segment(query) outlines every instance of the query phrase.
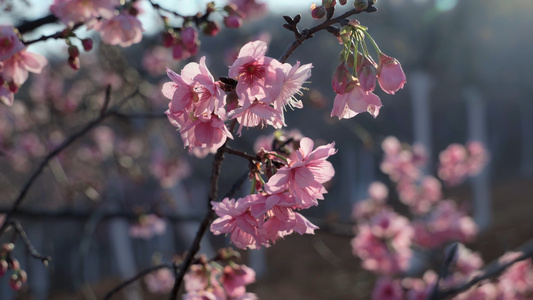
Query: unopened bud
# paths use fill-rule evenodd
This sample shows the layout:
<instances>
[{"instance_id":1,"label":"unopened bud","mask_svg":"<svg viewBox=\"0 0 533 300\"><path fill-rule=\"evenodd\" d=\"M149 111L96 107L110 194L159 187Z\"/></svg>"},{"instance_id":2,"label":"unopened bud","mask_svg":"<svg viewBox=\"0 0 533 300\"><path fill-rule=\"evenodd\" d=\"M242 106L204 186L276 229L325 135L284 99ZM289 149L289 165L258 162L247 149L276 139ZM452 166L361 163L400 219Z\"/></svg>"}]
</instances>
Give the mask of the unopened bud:
<instances>
[{"instance_id":1,"label":"unopened bud","mask_svg":"<svg viewBox=\"0 0 533 300\"><path fill-rule=\"evenodd\" d=\"M91 51L93 47L93 42L91 38L81 39L82 45L83 47L86 52L89 51Z\"/></svg>"},{"instance_id":2,"label":"unopened bud","mask_svg":"<svg viewBox=\"0 0 533 300\"><path fill-rule=\"evenodd\" d=\"M347 2L347 0L339 0L339 4L341 5L345 5Z\"/></svg>"},{"instance_id":3,"label":"unopened bud","mask_svg":"<svg viewBox=\"0 0 533 300\"><path fill-rule=\"evenodd\" d=\"M12 243L6 243L2 245L2 250L7 251L5 252L10 252L14 250L15 245Z\"/></svg>"},{"instance_id":4,"label":"unopened bud","mask_svg":"<svg viewBox=\"0 0 533 300\"><path fill-rule=\"evenodd\" d=\"M12 81L8 83L8 87L10 91L10 92L15 93L17 93L19 89L19 86Z\"/></svg>"},{"instance_id":5,"label":"unopened bud","mask_svg":"<svg viewBox=\"0 0 533 300\"><path fill-rule=\"evenodd\" d=\"M68 48L68 52L70 57L77 57L79 56L79 52L78 48L74 45L70 45Z\"/></svg>"},{"instance_id":6,"label":"unopened bud","mask_svg":"<svg viewBox=\"0 0 533 300\"><path fill-rule=\"evenodd\" d=\"M354 3L354 8L356 8L358 10L364 10L368 8L369 4L368 0L355 0Z\"/></svg>"},{"instance_id":7,"label":"unopened bud","mask_svg":"<svg viewBox=\"0 0 533 300\"><path fill-rule=\"evenodd\" d=\"M22 286L22 282L18 280L17 276L14 274L10 277L9 284L10 286L13 290L18 291Z\"/></svg>"},{"instance_id":8,"label":"unopened bud","mask_svg":"<svg viewBox=\"0 0 533 300\"><path fill-rule=\"evenodd\" d=\"M174 44L175 39L173 35L169 32L164 32L162 38L163 42L163 46L168 48L173 46Z\"/></svg>"},{"instance_id":9,"label":"unopened bud","mask_svg":"<svg viewBox=\"0 0 533 300\"><path fill-rule=\"evenodd\" d=\"M216 36L220 31L220 27L218 23L212 21L208 21L204 27L203 29L203 33L210 36Z\"/></svg>"},{"instance_id":10,"label":"unopened bud","mask_svg":"<svg viewBox=\"0 0 533 300\"><path fill-rule=\"evenodd\" d=\"M17 259L12 259L10 263L11 264L10 268L14 270L19 270L20 268L20 264Z\"/></svg>"},{"instance_id":11,"label":"unopened bud","mask_svg":"<svg viewBox=\"0 0 533 300\"><path fill-rule=\"evenodd\" d=\"M323 5L326 9L334 7L336 4L336 0L323 0Z\"/></svg>"},{"instance_id":12,"label":"unopened bud","mask_svg":"<svg viewBox=\"0 0 533 300\"><path fill-rule=\"evenodd\" d=\"M80 62L79 57L69 57L68 62L69 66L74 70L76 70L76 71L80 69Z\"/></svg>"},{"instance_id":13,"label":"unopened bud","mask_svg":"<svg viewBox=\"0 0 533 300\"><path fill-rule=\"evenodd\" d=\"M230 15L226 17L224 17L224 25L228 28L237 28L241 27L242 23L242 19L240 16L236 15Z\"/></svg>"},{"instance_id":14,"label":"unopened bud","mask_svg":"<svg viewBox=\"0 0 533 300\"><path fill-rule=\"evenodd\" d=\"M213 2L209 2L207 5L206 9L206 13L209 14L215 11L216 9L215 3Z\"/></svg>"},{"instance_id":15,"label":"unopened bud","mask_svg":"<svg viewBox=\"0 0 533 300\"><path fill-rule=\"evenodd\" d=\"M6 260L2 259L1 261L0 259L0 276L2 276L7 272L8 268L8 264Z\"/></svg>"},{"instance_id":16,"label":"unopened bud","mask_svg":"<svg viewBox=\"0 0 533 300\"><path fill-rule=\"evenodd\" d=\"M311 12L312 18L316 19L320 19L324 17L326 14L326 10L324 6L315 6L317 5L313 3L311 6Z\"/></svg>"}]
</instances>

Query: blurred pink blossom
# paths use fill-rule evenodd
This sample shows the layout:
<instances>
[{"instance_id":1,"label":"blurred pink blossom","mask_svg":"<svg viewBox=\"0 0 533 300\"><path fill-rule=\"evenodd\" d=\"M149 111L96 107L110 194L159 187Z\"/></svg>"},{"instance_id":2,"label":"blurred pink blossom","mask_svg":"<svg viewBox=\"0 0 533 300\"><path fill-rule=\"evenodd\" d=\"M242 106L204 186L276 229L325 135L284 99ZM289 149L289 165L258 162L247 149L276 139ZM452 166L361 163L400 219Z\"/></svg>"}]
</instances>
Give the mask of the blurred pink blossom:
<instances>
[{"instance_id":1,"label":"blurred pink blossom","mask_svg":"<svg viewBox=\"0 0 533 300\"><path fill-rule=\"evenodd\" d=\"M12 26L1 25L0 28L0 71L2 71L1 62L7 60L12 57L16 53L21 51L26 47L19 38L17 34L14 30Z\"/></svg>"},{"instance_id":2,"label":"blurred pink blossom","mask_svg":"<svg viewBox=\"0 0 533 300\"><path fill-rule=\"evenodd\" d=\"M150 273L145 276L145 282L150 293L159 294L166 294L171 291L175 281L174 276L170 270L166 268L163 268L156 271Z\"/></svg>"},{"instance_id":3,"label":"blurred pink blossom","mask_svg":"<svg viewBox=\"0 0 533 300\"><path fill-rule=\"evenodd\" d=\"M149 239L156 235L161 235L165 232L166 228L166 224L164 220L154 214L144 215L140 216L138 222L130 226L129 235L135 238Z\"/></svg>"},{"instance_id":4,"label":"blurred pink blossom","mask_svg":"<svg viewBox=\"0 0 533 300\"><path fill-rule=\"evenodd\" d=\"M84 22L98 18L96 17L112 18L115 8L120 3L115 0L54 0L54 1L49 10L62 21L65 25L72 26L77 23Z\"/></svg>"},{"instance_id":5,"label":"blurred pink blossom","mask_svg":"<svg viewBox=\"0 0 533 300\"><path fill-rule=\"evenodd\" d=\"M372 300L404 300L404 294L401 286L399 281L392 279L388 277L380 277L374 287L372 294Z\"/></svg>"},{"instance_id":6,"label":"blurred pink blossom","mask_svg":"<svg viewBox=\"0 0 533 300\"><path fill-rule=\"evenodd\" d=\"M101 36L103 42L112 45L118 45L122 47L128 47L134 44L139 43L142 39L142 33L144 30L140 21L134 16L125 12L122 12L112 18L96 22L92 28L100 32Z\"/></svg>"}]
</instances>

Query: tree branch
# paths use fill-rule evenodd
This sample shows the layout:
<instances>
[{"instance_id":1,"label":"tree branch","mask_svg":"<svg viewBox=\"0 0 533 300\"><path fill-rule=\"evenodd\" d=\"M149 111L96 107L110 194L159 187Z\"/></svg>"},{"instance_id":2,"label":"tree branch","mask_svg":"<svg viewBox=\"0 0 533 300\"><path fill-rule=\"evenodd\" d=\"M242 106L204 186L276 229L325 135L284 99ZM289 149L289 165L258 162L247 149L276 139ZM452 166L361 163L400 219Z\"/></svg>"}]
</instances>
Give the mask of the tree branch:
<instances>
[{"instance_id":1,"label":"tree branch","mask_svg":"<svg viewBox=\"0 0 533 300\"><path fill-rule=\"evenodd\" d=\"M499 276L502 273L509 267L516 263L533 257L533 240L527 243L522 247L520 249L521 254L516 258L510 261L506 262L501 262L497 260L492 262L486 267L484 272L461 284L445 289L441 290L437 290L429 299L433 300L440 299L445 299L458 294L465 291L469 290L470 288L483 281L489 279Z\"/></svg>"},{"instance_id":2,"label":"tree branch","mask_svg":"<svg viewBox=\"0 0 533 300\"><path fill-rule=\"evenodd\" d=\"M79 138L83 136L101 122L113 114L115 110L118 110L123 103L138 92L138 89L136 91L122 100L115 109L104 112L101 112L97 118L87 124L81 129L70 136L61 144L48 154L41 162L35 171L33 172L24 185L14 201L11 210L7 214L5 218L6 222L0 228L0 236L2 235L13 215L19 208L23 202L24 198L35 181L43 171L51 159L52 159ZM106 97L110 97L110 95L106 93ZM110 100L104 100L107 102Z\"/></svg>"},{"instance_id":3,"label":"tree branch","mask_svg":"<svg viewBox=\"0 0 533 300\"><path fill-rule=\"evenodd\" d=\"M172 269L174 268L174 264L160 264L151 267L142 271L131 278L125 281L117 286L107 293L105 297L104 296L104 300L109 300L113 295L142 277L150 273L158 270L164 268Z\"/></svg>"},{"instance_id":4,"label":"tree branch","mask_svg":"<svg viewBox=\"0 0 533 300\"><path fill-rule=\"evenodd\" d=\"M258 161L260 160L259 157L245 153L246 152L236 150L229 147L226 147L225 150L226 153L242 157L250 161L250 162L256 160L254 161Z\"/></svg>"},{"instance_id":5,"label":"tree branch","mask_svg":"<svg viewBox=\"0 0 533 300\"><path fill-rule=\"evenodd\" d=\"M20 236L24 243L26 247L34 258L41 260L46 267L51 259L51 257L49 256L44 256L40 254L39 253L32 244L21 224L16 220L13 219L8 222L5 222L9 224L7 225L12 225L16 232L17 232L18 236Z\"/></svg>"},{"instance_id":6,"label":"tree branch","mask_svg":"<svg viewBox=\"0 0 533 300\"><path fill-rule=\"evenodd\" d=\"M50 14L46 16L35 20L27 21L22 22L21 24L16 27L21 34L23 34L34 30L44 25L57 22L59 20L55 15L51 14Z\"/></svg>"},{"instance_id":7,"label":"tree branch","mask_svg":"<svg viewBox=\"0 0 533 300\"><path fill-rule=\"evenodd\" d=\"M322 30L326 30L330 26L337 23L340 23L347 18L353 15L358 14L362 12L375 12L376 8L370 5L367 10L363 10L363 11L355 9L350 10L339 16L335 18L325 20L324 22L309 29L304 29L300 32L296 26L288 26L293 28L290 29L295 35L295 39L287 48L284 53L280 56L279 60L281 63L285 63L289 56L306 40L312 38L314 34Z\"/></svg>"}]
</instances>

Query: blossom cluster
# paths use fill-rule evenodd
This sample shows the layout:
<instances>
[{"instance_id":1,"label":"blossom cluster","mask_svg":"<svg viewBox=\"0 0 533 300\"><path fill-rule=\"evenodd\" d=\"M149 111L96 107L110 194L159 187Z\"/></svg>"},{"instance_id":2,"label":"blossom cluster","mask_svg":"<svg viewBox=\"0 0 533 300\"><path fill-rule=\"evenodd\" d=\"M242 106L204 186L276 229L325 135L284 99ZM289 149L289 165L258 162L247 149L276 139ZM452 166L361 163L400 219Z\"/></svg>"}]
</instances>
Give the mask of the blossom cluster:
<instances>
[{"instance_id":1,"label":"blossom cluster","mask_svg":"<svg viewBox=\"0 0 533 300\"><path fill-rule=\"evenodd\" d=\"M499 278L482 281L468 290L457 295L452 298L456 300L479 299L495 300L498 299L529 299L533 291L533 272L531 259L527 259L516 263L506 269ZM428 299L433 292L438 276L433 270L427 270L421 278L408 277L400 279L394 279L389 276L383 276L378 279L371 296L375 300L379 300ZM478 252L473 252L461 244L458 244L457 249L452 258L451 264L448 267L447 275L439 280L439 288L443 289L456 286L471 279L475 276L479 274L479 270L484 266L483 260ZM518 257L522 253L516 252L508 252L501 257L499 262L502 263L508 262Z\"/></svg>"},{"instance_id":2,"label":"blossom cluster","mask_svg":"<svg viewBox=\"0 0 533 300\"><path fill-rule=\"evenodd\" d=\"M265 152L266 159L277 159L276 163L283 163L283 166L262 185L262 179L258 173L252 175L255 180L258 193L234 200L226 198L219 202L212 202L213 208L218 217L211 225L211 230L215 235L224 234L230 234L231 240L238 248L258 249L263 246L268 246L277 240L294 232L301 234L313 234L317 227L296 211L318 205L318 199L324 199L323 194L328 193L323 185L333 177L334 171L331 163L325 159L336 153L334 143L320 146L313 150L314 144L310 138L303 138L300 142L300 148L289 157L281 160L270 152Z\"/></svg>"},{"instance_id":3,"label":"blossom cluster","mask_svg":"<svg viewBox=\"0 0 533 300\"><path fill-rule=\"evenodd\" d=\"M424 176L421 169L427 161L424 149L418 145L410 148L403 147L395 137L387 137L381 145L385 153L381 166L381 170L388 175L395 184L399 200L408 207L415 220L410 221L406 218L395 213L391 206L387 204L388 189L383 183L375 182L369 186L369 199L356 203L353 209L353 219L358 222L356 229L357 236L352 240L353 253L362 259L362 264L364 268L377 273L391 276L407 270L409 266L409 261L412 255L411 246L415 245L428 249L439 247L450 241L457 241L466 242L472 240L478 231L474 221L462 211L454 201L443 199L442 185L438 179L432 176ZM476 169L480 171L483 166L478 164ZM484 153L484 149L477 152Z\"/></svg>"},{"instance_id":4,"label":"blossom cluster","mask_svg":"<svg viewBox=\"0 0 533 300\"><path fill-rule=\"evenodd\" d=\"M445 150L440 153L439 158L440 162L438 172L439 177L449 185L452 186L457 185L464 181L469 176L477 175L488 161L488 155L485 149L481 143L473 141L468 143L464 146L459 144L450 144Z\"/></svg>"},{"instance_id":5,"label":"blossom cluster","mask_svg":"<svg viewBox=\"0 0 533 300\"><path fill-rule=\"evenodd\" d=\"M236 119L240 124L238 134L240 135L243 127L255 127L261 125L270 125L278 129L285 125L284 116L285 106L302 108L301 101L295 99L294 95L300 93L303 84L311 75L311 64L300 66L299 61L293 66L287 63L283 64L273 58L265 56L267 49L266 43L261 41L249 42L242 47L237 58L229 70L229 77L237 82L234 90L227 96L224 91L228 89L228 85L215 80L205 64L205 57L201 58L199 63L192 62L186 65L179 75L169 69L167 73L172 82L166 83L162 89L163 95L171 100L166 113L171 124L179 128L184 145L196 155L201 157L214 152L225 143L227 138L233 139L233 135L224 124L227 119Z\"/></svg>"},{"instance_id":6,"label":"blossom cluster","mask_svg":"<svg viewBox=\"0 0 533 300\"><path fill-rule=\"evenodd\" d=\"M362 26L356 21L352 21L341 29L339 35L339 42L345 46L341 54L341 62L336 69L332 82L333 89L337 94L335 98L331 116L336 116L340 119L353 117L358 114L364 112L369 112L373 117L377 117L382 106L380 98L373 92L375 88L377 79L382 90L389 94L393 94L403 87L406 82L406 77L398 60L382 53L376 43L368 33L367 28ZM366 44L365 39L369 39L378 54L378 63L376 63L369 53ZM361 52L359 52L359 46L361 46Z\"/></svg>"},{"instance_id":7,"label":"blossom cluster","mask_svg":"<svg viewBox=\"0 0 533 300\"><path fill-rule=\"evenodd\" d=\"M253 300L258 299L255 294L246 292L246 286L255 282L255 271L247 266L236 264L233 260L241 256L231 248L219 250L218 255L213 260L209 261L204 257L200 257L197 263L192 265L184 277L186 293L183 295L183 299L190 300L202 299L225 300Z\"/></svg>"},{"instance_id":8,"label":"blossom cluster","mask_svg":"<svg viewBox=\"0 0 533 300\"><path fill-rule=\"evenodd\" d=\"M19 88L28 78L29 72L36 73L40 73L43 68L47 63L47 59L43 56L32 52L26 51L26 47L22 42L16 30L10 26L0 25L0 101L9 106L13 105L14 95L18 92Z\"/></svg>"},{"instance_id":9,"label":"blossom cluster","mask_svg":"<svg viewBox=\"0 0 533 300\"><path fill-rule=\"evenodd\" d=\"M22 286L27 280L27 274L21 267L19 261L13 257L13 251L16 246L12 243L6 243L1 245L0 250L0 277L5 275L9 269L13 271L9 279L9 286L14 290L20 290Z\"/></svg>"}]
</instances>

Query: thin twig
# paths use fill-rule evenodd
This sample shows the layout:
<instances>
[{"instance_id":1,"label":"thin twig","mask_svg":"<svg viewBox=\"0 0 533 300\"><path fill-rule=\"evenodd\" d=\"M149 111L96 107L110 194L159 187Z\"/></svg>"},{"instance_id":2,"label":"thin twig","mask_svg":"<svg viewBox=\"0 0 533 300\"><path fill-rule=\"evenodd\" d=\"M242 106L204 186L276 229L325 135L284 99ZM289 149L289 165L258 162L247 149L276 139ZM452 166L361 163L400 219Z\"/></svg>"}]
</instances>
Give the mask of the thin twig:
<instances>
[{"instance_id":1,"label":"thin twig","mask_svg":"<svg viewBox=\"0 0 533 300\"><path fill-rule=\"evenodd\" d=\"M44 265L47 266L52 257L48 256L44 256L40 254L39 253L32 244L22 226L18 220L13 219L8 222L7 223L14 226L13 227L22 240L23 240L24 244L34 258L41 260Z\"/></svg>"},{"instance_id":2,"label":"thin twig","mask_svg":"<svg viewBox=\"0 0 533 300\"><path fill-rule=\"evenodd\" d=\"M294 26L294 29L289 29L295 33L295 39L287 48L284 53L280 56L279 60L281 63L285 63L289 56L306 40L312 38L314 34L322 30L326 29L330 26L337 23L341 23L345 19L353 15L358 14L365 11L352 9L337 17L336 18L328 19L321 23L309 29L304 29L300 32L297 28L297 26ZM373 12L374 10L368 11Z\"/></svg>"},{"instance_id":3,"label":"thin twig","mask_svg":"<svg viewBox=\"0 0 533 300\"><path fill-rule=\"evenodd\" d=\"M151 0L149 0L149 2L154 9L163 11L171 14L177 17L185 18L183 17L186 17L176 12L166 8L160 6L159 4L155 3ZM164 16L159 15L162 17Z\"/></svg>"},{"instance_id":4,"label":"thin twig","mask_svg":"<svg viewBox=\"0 0 533 300\"><path fill-rule=\"evenodd\" d=\"M36 39L28 41L24 41L22 42L26 45L29 45L37 42L44 41L50 39L61 39L66 38L65 34L64 33L66 29L65 29L49 35L44 35ZM76 23L70 30L70 31L74 31L83 25L83 23Z\"/></svg>"},{"instance_id":5,"label":"thin twig","mask_svg":"<svg viewBox=\"0 0 533 300\"><path fill-rule=\"evenodd\" d=\"M233 149L229 147L226 147L225 150L226 153L233 155L242 157L250 161L260 161L260 159L256 156L258 155L251 155L244 152Z\"/></svg>"},{"instance_id":6,"label":"thin twig","mask_svg":"<svg viewBox=\"0 0 533 300\"><path fill-rule=\"evenodd\" d=\"M6 222L0 227L0 237L6 229L8 223L13 215L19 208L23 202L24 198L35 181L43 171L51 159L52 159L79 138L83 136L97 125L99 124L108 117L112 115L115 110L118 110L123 103L138 92L138 89L136 91L122 100L115 109L103 113L101 112L97 118L87 124L81 129L68 137L65 141L48 154L41 162L25 183L14 202L11 209L7 214L5 218Z\"/></svg>"},{"instance_id":7,"label":"thin twig","mask_svg":"<svg viewBox=\"0 0 533 300\"><path fill-rule=\"evenodd\" d=\"M108 292L104 298L104 300L109 300L113 295L142 277L150 273L158 270L164 268L172 269L174 268L174 264L160 264L151 267L142 271L131 278L123 282Z\"/></svg>"}]
</instances>

